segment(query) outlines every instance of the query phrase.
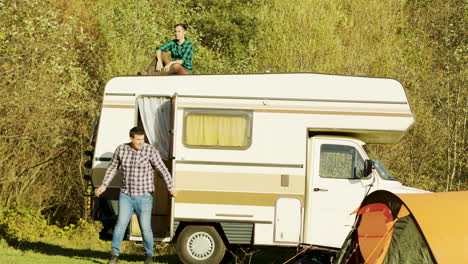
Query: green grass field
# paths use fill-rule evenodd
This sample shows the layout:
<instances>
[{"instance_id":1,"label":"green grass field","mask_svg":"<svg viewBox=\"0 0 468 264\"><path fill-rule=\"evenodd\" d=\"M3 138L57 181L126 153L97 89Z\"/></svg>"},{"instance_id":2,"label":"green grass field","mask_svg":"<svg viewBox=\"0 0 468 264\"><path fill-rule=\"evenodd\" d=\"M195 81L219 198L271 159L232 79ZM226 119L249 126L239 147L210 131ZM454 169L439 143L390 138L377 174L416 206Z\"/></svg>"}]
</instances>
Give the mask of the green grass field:
<instances>
[{"instance_id":1,"label":"green grass field","mask_svg":"<svg viewBox=\"0 0 468 264\"><path fill-rule=\"evenodd\" d=\"M88 238L81 238L80 241L65 239L52 242L23 242L10 245L4 240L0 240L0 264L61 264L65 263L76 264L106 264L109 256L110 242L95 241ZM223 263L283 263L296 254L294 248L255 247L253 248L236 248L227 252ZM130 242L124 242L123 252L119 261L120 264L143 263L143 248ZM155 252L154 263L181 263L175 253L173 245L163 248L156 248Z\"/></svg>"},{"instance_id":2,"label":"green grass field","mask_svg":"<svg viewBox=\"0 0 468 264\"><path fill-rule=\"evenodd\" d=\"M99 242L93 241L88 238L84 238L78 243L72 240L63 240L52 242L23 242L17 243L13 246L8 244L5 240L0 240L0 264L10 263L19 264L33 263L38 264L59 264L68 263L79 264L102 263L107 263L109 255L110 242ZM123 264L130 263L143 263L143 249L136 246L132 246L129 242L125 242L124 250L118 262ZM165 249L160 252L154 258L154 263L179 263L176 255ZM84 241L89 241L89 247L86 247Z\"/></svg>"},{"instance_id":3,"label":"green grass field","mask_svg":"<svg viewBox=\"0 0 468 264\"><path fill-rule=\"evenodd\" d=\"M15 264L32 263L37 264L74 263L78 264L91 263L107 263L110 255L111 245L110 241L99 240L99 232L103 225L99 222L80 219L77 223L63 227L55 225L49 225L43 215L33 209L29 210L7 210L0 214L0 264ZM289 248L233 246L226 251L224 263L283 263L296 254L296 248ZM144 251L142 242L124 241L121 248L122 253L119 259L119 264L144 263ZM165 244L155 243L155 250L154 263L181 263L176 254L176 243Z\"/></svg>"}]
</instances>

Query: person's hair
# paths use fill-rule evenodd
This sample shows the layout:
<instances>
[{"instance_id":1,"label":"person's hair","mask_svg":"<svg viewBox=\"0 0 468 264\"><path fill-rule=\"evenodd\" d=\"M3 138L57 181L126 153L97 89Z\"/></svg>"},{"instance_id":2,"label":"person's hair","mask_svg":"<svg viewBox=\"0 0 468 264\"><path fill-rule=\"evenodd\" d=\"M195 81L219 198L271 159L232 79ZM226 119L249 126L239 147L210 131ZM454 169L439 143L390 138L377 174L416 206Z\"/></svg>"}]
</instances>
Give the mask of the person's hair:
<instances>
[{"instance_id":1,"label":"person's hair","mask_svg":"<svg viewBox=\"0 0 468 264\"><path fill-rule=\"evenodd\" d=\"M132 139L135 135L144 135L145 133L143 129L139 127L134 127L129 131L129 135Z\"/></svg>"},{"instance_id":2,"label":"person's hair","mask_svg":"<svg viewBox=\"0 0 468 264\"><path fill-rule=\"evenodd\" d=\"M189 29L188 28L188 24L177 24L174 26L174 30L177 26L180 26L185 30Z\"/></svg>"}]
</instances>

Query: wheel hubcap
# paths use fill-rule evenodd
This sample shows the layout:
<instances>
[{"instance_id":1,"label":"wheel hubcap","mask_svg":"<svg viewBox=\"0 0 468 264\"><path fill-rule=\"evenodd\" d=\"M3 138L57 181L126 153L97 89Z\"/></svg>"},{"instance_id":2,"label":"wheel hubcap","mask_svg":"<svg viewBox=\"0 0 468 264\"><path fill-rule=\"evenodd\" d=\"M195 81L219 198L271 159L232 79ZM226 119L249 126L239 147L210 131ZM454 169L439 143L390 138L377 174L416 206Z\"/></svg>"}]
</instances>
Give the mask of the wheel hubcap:
<instances>
[{"instance_id":1,"label":"wheel hubcap","mask_svg":"<svg viewBox=\"0 0 468 264\"><path fill-rule=\"evenodd\" d=\"M204 260L210 257L213 253L215 248L215 244L213 239L208 233L204 232L196 232L189 237L187 243L187 250L190 256L198 260Z\"/></svg>"}]
</instances>

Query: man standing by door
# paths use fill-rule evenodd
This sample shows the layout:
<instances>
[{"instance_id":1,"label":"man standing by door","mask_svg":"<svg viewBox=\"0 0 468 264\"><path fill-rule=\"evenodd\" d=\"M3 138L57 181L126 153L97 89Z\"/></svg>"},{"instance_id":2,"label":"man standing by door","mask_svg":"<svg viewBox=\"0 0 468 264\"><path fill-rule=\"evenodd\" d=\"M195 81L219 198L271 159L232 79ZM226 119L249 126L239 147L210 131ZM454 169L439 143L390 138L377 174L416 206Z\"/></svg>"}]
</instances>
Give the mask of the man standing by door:
<instances>
[{"instance_id":1,"label":"man standing by door","mask_svg":"<svg viewBox=\"0 0 468 264\"><path fill-rule=\"evenodd\" d=\"M116 264L120 251L120 247L126 230L133 213L137 214L142 233L145 252L145 264L152 263L154 243L154 239L151 227L151 218L153 199L152 194L154 190L154 170L157 169L163 177L166 184L171 195L175 197L176 193L173 184L173 180L169 172L165 166L157 149L151 145L145 143L145 137L143 129L135 127L130 130L130 142L118 146L114 153L101 186L96 191L97 196L101 195L106 189L120 166L122 171L121 188L119 198L119 208L118 219L113 231L112 248L112 252L109 264Z\"/></svg>"}]
</instances>

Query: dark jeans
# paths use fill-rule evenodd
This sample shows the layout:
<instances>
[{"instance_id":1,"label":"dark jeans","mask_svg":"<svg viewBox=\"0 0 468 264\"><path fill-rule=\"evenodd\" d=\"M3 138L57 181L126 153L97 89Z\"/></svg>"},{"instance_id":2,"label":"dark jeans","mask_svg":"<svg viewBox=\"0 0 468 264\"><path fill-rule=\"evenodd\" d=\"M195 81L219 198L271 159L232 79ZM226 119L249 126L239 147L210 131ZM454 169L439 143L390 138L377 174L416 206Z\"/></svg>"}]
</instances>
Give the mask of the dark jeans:
<instances>
[{"instance_id":1,"label":"dark jeans","mask_svg":"<svg viewBox=\"0 0 468 264\"><path fill-rule=\"evenodd\" d=\"M163 72L163 71L160 73L175 74L192 74L192 71L186 68L179 64L173 64L170 69L169 72ZM156 55L150 64L145 70L147 74L151 74L156 72L156 67L158 60ZM161 60L164 66L171 62L171 59L169 55L165 52L161 52Z\"/></svg>"}]
</instances>

